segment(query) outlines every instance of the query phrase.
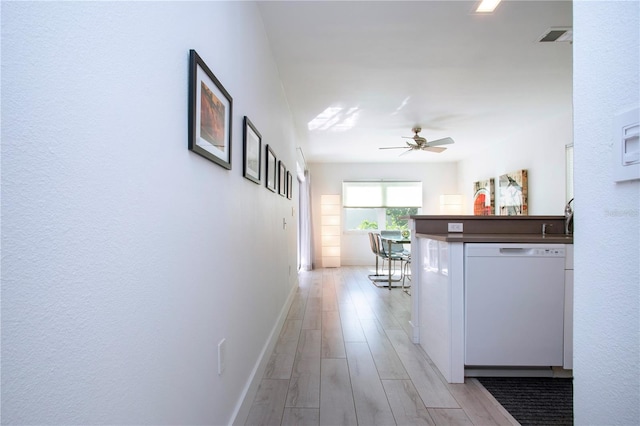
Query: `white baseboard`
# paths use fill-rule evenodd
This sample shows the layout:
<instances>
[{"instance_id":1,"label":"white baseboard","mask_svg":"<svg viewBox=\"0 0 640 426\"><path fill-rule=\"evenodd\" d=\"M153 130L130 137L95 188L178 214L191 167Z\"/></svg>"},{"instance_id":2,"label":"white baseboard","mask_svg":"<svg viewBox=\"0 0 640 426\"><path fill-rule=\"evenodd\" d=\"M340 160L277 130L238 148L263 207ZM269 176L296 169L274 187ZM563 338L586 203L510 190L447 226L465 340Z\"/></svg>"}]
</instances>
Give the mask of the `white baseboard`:
<instances>
[{"instance_id":1,"label":"white baseboard","mask_svg":"<svg viewBox=\"0 0 640 426\"><path fill-rule=\"evenodd\" d=\"M295 284L292 288L284 305L258 358L247 383L240 396L233 413L230 424L233 425L244 425L247 419L256 394L272 352L276 344L292 303L298 287L298 281L296 280Z\"/></svg>"}]
</instances>

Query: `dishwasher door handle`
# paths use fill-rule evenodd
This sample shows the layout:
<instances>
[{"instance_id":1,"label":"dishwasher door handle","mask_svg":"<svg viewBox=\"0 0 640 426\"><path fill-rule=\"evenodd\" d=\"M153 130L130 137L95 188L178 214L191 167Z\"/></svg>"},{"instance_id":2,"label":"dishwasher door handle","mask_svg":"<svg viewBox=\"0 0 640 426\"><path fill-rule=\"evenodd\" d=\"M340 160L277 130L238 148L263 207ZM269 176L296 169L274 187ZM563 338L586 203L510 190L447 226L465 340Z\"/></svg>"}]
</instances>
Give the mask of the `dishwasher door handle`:
<instances>
[{"instance_id":1,"label":"dishwasher door handle","mask_svg":"<svg viewBox=\"0 0 640 426\"><path fill-rule=\"evenodd\" d=\"M500 249L500 254L507 255L516 255L520 256L531 255L535 253L533 248L517 248L507 247L503 247L501 248Z\"/></svg>"}]
</instances>

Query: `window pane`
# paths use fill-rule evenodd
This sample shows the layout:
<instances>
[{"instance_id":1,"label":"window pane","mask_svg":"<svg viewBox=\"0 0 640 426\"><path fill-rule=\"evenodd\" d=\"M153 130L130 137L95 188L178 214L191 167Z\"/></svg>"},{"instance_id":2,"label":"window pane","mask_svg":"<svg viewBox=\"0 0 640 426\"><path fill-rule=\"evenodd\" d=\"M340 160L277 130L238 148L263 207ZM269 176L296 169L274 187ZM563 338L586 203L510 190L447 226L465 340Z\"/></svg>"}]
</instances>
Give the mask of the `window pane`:
<instances>
[{"instance_id":1,"label":"window pane","mask_svg":"<svg viewBox=\"0 0 640 426\"><path fill-rule=\"evenodd\" d=\"M371 208L345 208L345 230L352 230L365 229L376 230L380 227L378 225L377 210L379 209Z\"/></svg>"},{"instance_id":2,"label":"window pane","mask_svg":"<svg viewBox=\"0 0 640 426\"><path fill-rule=\"evenodd\" d=\"M382 189L379 183L363 182L351 182L347 183L343 183L343 207L378 207L382 205L383 201L382 196L383 196Z\"/></svg>"},{"instance_id":3,"label":"window pane","mask_svg":"<svg viewBox=\"0 0 640 426\"><path fill-rule=\"evenodd\" d=\"M421 182L399 182L397 183L387 183L386 188L386 194L385 207L421 207L422 203L422 186Z\"/></svg>"},{"instance_id":4,"label":"window pane","mask_svg":"<svg viewBox=\"0 0 640 426\"><path fill-rule=\"evenodd\" d=\"M416 215L419 213L419 209L415 207L402 207L398 208L386 208L386 230L409 230L408 219L401 219L401 217L405 217L411 215Z\"/></svg>"}]
</instances>

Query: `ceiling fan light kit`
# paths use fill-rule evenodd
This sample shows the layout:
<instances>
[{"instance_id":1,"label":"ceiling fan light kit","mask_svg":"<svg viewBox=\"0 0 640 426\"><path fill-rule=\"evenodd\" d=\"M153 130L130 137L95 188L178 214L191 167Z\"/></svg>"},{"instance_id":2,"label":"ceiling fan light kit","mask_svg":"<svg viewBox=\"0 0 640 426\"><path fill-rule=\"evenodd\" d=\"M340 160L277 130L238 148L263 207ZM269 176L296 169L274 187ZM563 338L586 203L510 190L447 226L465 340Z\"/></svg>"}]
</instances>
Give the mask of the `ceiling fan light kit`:
<instances>
[{"instance_id":1,"label":"ceiling fan light kit","mask_svg":"<svg viewBox=\"0 0 640 426\"><path fill-rule=\"evenodd\" d=\"M399 155L403 155L409 152L418 150L421 151L426 151L440 153L447 149L441 145L453 144L454 142L452 138L448 137L429 142L418 134L422 131L422 128L418 126L412 129L414 136L410 137L402 137L404 138L413 140L414 142L406 141L406 146L390 147L382 147L378 149L404 149L408 150Z\"/></svg>"}]
</instances>

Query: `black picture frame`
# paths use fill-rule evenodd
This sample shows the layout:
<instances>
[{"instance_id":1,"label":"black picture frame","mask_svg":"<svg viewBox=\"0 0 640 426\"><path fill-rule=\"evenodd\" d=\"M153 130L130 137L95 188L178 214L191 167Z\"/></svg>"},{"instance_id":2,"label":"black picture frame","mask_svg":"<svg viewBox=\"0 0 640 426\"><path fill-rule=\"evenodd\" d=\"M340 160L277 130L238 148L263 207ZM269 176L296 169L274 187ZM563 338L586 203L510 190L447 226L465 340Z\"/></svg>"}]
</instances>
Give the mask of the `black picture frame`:
<instances>
[{"instance_id":1,"label":"black picture frame","mask_svg":"<svg viewBox=\"0 0 640 426\"><path fill-rule=\"evenodd\" d=\"M243 176L249 180L259 185L261 181L261 171L262 137L260 133L246 115L244 121L243 150Z\"/></svg>"},{"instance_id":2,"label":"black picture frame","mask_svg":"<svg viewBox=\"0 0 640 426\"><path fill-rule=\"evenodd\" d=\"M287 172L287 188L286 195L288 199L292 199L293 186L292 175L288 170Z\"/></svg>"},{"instance_id":3,"label":"black picture frame","mask_svg":"<svg viewBox=\"0 0 640 426\"><path fill-rule=\"evenodd\" d=\"M195 50L190 49L189 86L189 114L188 149L217 164L227 169L231 170L233 99Z\"/></svg>"},{"instance_id":4,"label":"black picture frame","mask_svg":"<svg viewBox=\"0 0 640 426\"><path fill-rule=\"evenodd\" d=\"M267 144L265 149L266 153L266 165L265 182L266 188L273 192L277 192L278 177L277 170L277 159L274 152L271 147Z\"/></svg>"},{"instance_id":5,"label":"black picture frame","mask_svg":"<svg viewBox=\"0 0 640 426\"><path fill-rule=\"evenodd\" d=\"M286 197L286 189L287 191L286 184L286 173L287 171L285 166L283 162L279 160L278 167L278 192L280 196Z\"/></svg>"}]
</instances>

